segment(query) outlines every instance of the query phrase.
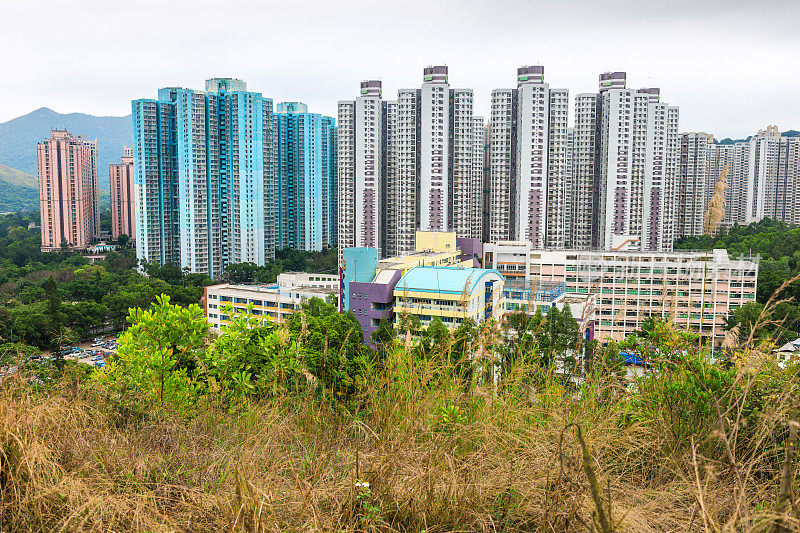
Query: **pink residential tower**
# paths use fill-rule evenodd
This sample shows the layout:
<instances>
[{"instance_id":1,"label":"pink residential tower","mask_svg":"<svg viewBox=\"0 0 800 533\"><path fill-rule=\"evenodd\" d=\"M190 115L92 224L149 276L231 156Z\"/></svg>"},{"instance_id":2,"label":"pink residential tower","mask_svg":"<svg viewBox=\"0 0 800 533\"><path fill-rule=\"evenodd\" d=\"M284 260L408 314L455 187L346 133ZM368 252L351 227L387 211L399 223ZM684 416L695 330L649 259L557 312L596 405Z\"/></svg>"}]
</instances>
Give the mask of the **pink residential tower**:
<instances>
[{"instance_id":1,"label":"pink residential tower","mask_svg":"<svg viewBox=\"0 0 800 533\"><path fill-rule=\"evenodd\" d=\"M109 165L111 211L112 223L111 227L112 239L117 240L123 233L134 240L136 235L135 228L135 211L133 185L133 161L131 148L124 147L121 163Z\"/></svg>"},{"instance_id":2,"label":"pink residential tower","mask_svg":"<svg viewBox=\"0 0 800 533\"><path fill-rule=\"evenodd\" d=\"M63 245L77 249L86 249L99 231L99 222L97 152L97 141L88 141L82 136L73 137L70 133L64 130L52 130L52 137L38 143L39 190L41 219L42 251L60 250Z\"/></svg>"}]
</instances>

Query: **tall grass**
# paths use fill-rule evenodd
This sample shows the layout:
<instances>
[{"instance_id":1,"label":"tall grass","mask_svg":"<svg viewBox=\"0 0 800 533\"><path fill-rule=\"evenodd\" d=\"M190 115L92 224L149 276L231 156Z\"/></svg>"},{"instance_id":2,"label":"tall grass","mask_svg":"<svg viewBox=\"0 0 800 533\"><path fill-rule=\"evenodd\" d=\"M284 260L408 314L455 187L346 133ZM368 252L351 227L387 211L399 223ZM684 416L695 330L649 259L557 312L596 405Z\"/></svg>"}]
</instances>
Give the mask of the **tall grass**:
<instances>
[{"instance_id":1,"label":"tall grass","mask_svg":"<svg viewBox=\"0 0 800 533\"><path fill-rule=\"evenodd\" d=\"M40 390L20 372L0 389L0 531L253 531L798 531L797 492L798 468L787 452L796 437L798 385L795 370L782 370L767 360L737 367L721 377L701 357L669 365L627 389L610 373L598 368L582 387L565 386L552 372L518 365L500 383L465 377L442 358L414 359L404 347L395 347L357 398L355 409L339 408L318 391L305 389L231 406L208 394L194 416L179 416L167 406L122 411L103 388L69 372L52 388Z\"/></svg>"}]
</instances>

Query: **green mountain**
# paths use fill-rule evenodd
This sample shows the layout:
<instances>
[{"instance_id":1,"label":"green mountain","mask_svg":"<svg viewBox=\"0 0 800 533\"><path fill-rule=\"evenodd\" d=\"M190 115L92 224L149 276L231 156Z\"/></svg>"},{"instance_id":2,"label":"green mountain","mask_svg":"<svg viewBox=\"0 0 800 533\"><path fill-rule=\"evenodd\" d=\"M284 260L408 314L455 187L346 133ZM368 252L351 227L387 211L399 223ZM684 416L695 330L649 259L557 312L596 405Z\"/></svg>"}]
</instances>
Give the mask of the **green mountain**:
<instances>
[{"instance_id":1,"label":"green mountain","mask_svg":"<svg viewBox=\"0 0 800 533\"><path fill-rule=\"evenodd\" d=\"M38 209L39 196L38 195L38 181L37 177L4 165L0 163L0 212L6 212Z\"/></svg>"},{"instance_id":2,"label":"green mountain","mask_svg":"<svg viewBox=\"0 0 800 533\"><path fill-rule=\"evenodd\" d=\"M0 124L0 163L31 176L38 175L36 144L40 141L50 136L52 129L65 129L74 135L84 135L90 140L98 139L98 174L101 197L108 195L108 164L120 161L123 145L132 146L132 127L130 115L123 117L100 117L78 113L62 114L44 107L32 112Z\"/></svg>"}]
</instances>

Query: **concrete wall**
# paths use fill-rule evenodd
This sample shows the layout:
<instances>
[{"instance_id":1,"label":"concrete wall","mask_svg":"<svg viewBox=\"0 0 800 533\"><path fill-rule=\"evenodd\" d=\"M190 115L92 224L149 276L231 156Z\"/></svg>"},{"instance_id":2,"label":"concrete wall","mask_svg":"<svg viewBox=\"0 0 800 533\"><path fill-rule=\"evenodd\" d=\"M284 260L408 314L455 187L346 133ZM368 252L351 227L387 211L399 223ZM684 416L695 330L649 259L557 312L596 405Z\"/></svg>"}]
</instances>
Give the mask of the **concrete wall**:
<instances>
[{"instance_id":1,"label":"concrete wall","mask_svg":"<svg viewBox=\"0 0 800 533\"><path fill-rule=\"evenodd\" d=\"M378 261L378 248L356 247L344 249L342 253L344 264L342 302L342 309L349 310L349 284L352 282L371 282L374 278Z\"/></svg>"},{"instance_id":2,"label":"concrete wall","mask_svg":"<svg viewBox=\"0 0 800 533\"><path fill-rule=\"evenodd\" d=\"M378 329L377 324L384 317L392 323L394 319L394 288L401 277L399 270L394 273L389 283L383 284L364 282L350 282L349 287L349 295L350 309L355 315L361 326L364 342L369 343L372 333ZM386 309L373 309L373 303Z\"/></svg>"}]
</instances>

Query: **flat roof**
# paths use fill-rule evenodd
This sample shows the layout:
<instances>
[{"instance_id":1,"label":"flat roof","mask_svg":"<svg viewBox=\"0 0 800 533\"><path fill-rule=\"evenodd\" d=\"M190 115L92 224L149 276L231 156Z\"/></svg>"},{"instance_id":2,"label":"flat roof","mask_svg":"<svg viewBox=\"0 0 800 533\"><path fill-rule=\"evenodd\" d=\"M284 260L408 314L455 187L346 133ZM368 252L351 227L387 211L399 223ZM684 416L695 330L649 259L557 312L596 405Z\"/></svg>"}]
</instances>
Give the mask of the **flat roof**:
<instances>
[{"instance_id":1,"label":"flat roof","mask_svg":"<svg viewBox=\"0 0 800 533\"><path fill-rule=\"evenodd\" d=\"M206 287L210 292L217 291L230 291L244 295L259 294L278 294L292 292L312 293L325 294L338 293L338 288L326 287L317 287L306 285L293 285L280 287L276 284L255 284L251 285L243 284L229 284L219 284Z\"/></svg>"}]
</instances>

